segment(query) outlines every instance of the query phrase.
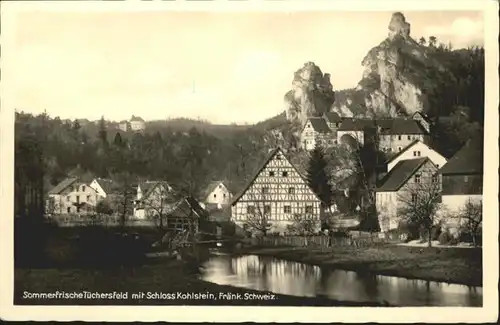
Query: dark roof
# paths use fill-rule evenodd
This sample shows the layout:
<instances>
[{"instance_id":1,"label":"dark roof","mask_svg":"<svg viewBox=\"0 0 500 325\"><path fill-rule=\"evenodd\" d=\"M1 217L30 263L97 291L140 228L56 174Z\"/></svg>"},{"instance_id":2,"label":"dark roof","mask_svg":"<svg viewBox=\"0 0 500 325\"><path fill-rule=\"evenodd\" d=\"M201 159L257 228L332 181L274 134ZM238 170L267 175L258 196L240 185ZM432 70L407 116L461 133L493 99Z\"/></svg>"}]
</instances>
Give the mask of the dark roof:
<instances>
[{"instance_id":1,"label":"dark roof","mask_svg":"<svg viewBox=\"0 0 500 325\"><path fill-rule=\"evenodd\" d=\"M78 178L76 177L70 177L68 178L67 178L62 181L49 191L48 194L58 194L78 180Z\"/></svg>"},{"instance_id":2,"label":"dark roof","mask_svg":"<svg viewBox=\"0 0 500 325\"><path fill-rule=\"evenodd\" d=\"M313 117L309 118L309 122L310 121L313 128L316 132L325 133L330 133L331 131L326 122L323 118L316 117Z\"/></svg>"},{"instance_id":3,"label":"dark roof","mask_svg":"<svg viewBox=\"0 0 500 325\"><path fill-rule=\"evenodd\" d=\"M391 134L395 135L404 134L426 134L427 132L422 126L420 122L416 120L405 118L383 119L374 120L372 119L360 119L348 118L343 120L338 130L341 131L361 131L366 128L370 128L381 127L381 134Z\"/></svg>"},{"instance_id":4,"label":"dark roof","mask_svg":"<svg viewBox=\"0 0 500 325\"><path fill-rule=\"evenodd\" d=\"M132 116L130 120L131 121L137 121L144 122L144 120L140 117L132 115Z\"/></svg>"},{"instance_id":5,"label":"dark roof","mask_svg":"<svg viewBox=\"0 0 500 325\"><path fill-rule=\"evenodd\" d=\"M148 196L156 187L156 186L161 184L167 187L168 189L169 185L164 181L158 181L144 181L137 184L138 187L139 185L142 191L142 194L144 198Z\"/></svg>"},{"instance_id":6,"label":"dark roof","mask_svg":"<svg viewBox=\"0 0 500 325\"><path fill-rule=\"evenodd\" d=\"M395 167L380 181L382 185L377 188L377 192L398 191L407 181L426 161L430 160L426 157L416 159L411 159L403 160L397 163Z\"/></svg>"},{"instance_id":7,"label":"dark roof","mask_svg":"<svg viewBox=\"0 0 500 325\"><path fill-rule=\"evenodd\" d=\"M428 115L422 112L418 111L413 114L412 113L412 118L416 117L414 116L416 115L420 115L426 122L430 123L431 121L431 120Z\"/></svg>"},{"instance_id":8,"label":"dark roof","mask_svg":"<svg viewBox=\"0 0 500 325\"><path fill-rule=\"evenodd\" d=\"M405 152L411 147L415 144L419 142L423 143L423 144L436 152L442 156L443 155L429 145L423 142L418 139L416 139L409 144L400 151L398 152L394 155L389 158L385 163L386 164L387 164L393 161L400 156Z\"/></svg>"},{"instance_id":9,"label":"dark roof","mask_svg":"<svg viewBox=\"0 0 500 325\"><path fill-rule=\"evenodd\" d=\"M190 196L183 198L174 209L170 215L177 217L189 217L193 214L190 213L193 212L200 218L208 217L208 213L201 206L197 200Z\"/></svg>"},{"instance_id":10,"label":"dark roof","mask_svg":"<svg viewBox=\"0 0 500 325\"><path fill-rule=\"evenodd\" d=\"M327 112L325 113L324 114L325 118L331 123L336 123L341 121L342 120L338 113L334 112Z\"/></svg>"},{"instance_id":11,"label":"dark roof","mask_svg":"<svg viewBox=\"0 0 500 325\"><path fill-rule=\"evenodd\" d=\"M478 136L472 139L471 139L456 153L449 160L441 169L440 172L443 174L483 174L483 142L481 136Z\"/></svg>"},{"instance_id":12,"label":"dark roof","mask_svg":"<svg viewBox=\"0 0 500 325\"><path fill-rule=\"evenodd\" d=\"M271 151L271 152L260 167L259 167L254 175L244 188L238 194L234 196L232 202L231 200L231 205L234 205L244 194L261 172L267 165L276 154L281 153L281 154L291 165L302 179L307 185L307 182L304 176L291 161L291 159L284 154L283 150L279 147L278 147ZM319 201L320 200L316 193L313 190L313 193L316 197Z\"/></svg>"},{"instance_id":13,"label":"dark roof","mask_svg":"<svg viewBox=\"0 0 500 325\"><path fill-rule=\"evenodd\" d=\"M109 179L97 178L96 181L100 186L106 194L109 194L118 192L118 188L116 183Z\"/></svg>"}]
</instances>

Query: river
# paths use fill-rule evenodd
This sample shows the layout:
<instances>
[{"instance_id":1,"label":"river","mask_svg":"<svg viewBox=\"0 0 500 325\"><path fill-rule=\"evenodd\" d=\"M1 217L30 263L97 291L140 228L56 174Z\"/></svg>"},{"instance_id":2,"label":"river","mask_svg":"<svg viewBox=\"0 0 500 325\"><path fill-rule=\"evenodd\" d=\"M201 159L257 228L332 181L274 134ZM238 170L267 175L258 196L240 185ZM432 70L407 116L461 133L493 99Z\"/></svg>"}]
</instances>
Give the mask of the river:
<instances>
[{"instance_id":1,"label":"river","mask_svg":"<svg viewBox=\"0 0 500 325\"><path fill-rule=\"evenodd\" d=\"M482 307L482 288L430 281L409 279L391 276L385 276L341 270L334 270L317 266L283 260L267 256L247 255L235 257L228 255L211 256L203 265L201 279L218 284L289 295L309 297L321 296L336 300L366 302L387 302L391 305L402 306L459 306Z\"/></svg>"}]
</instances>

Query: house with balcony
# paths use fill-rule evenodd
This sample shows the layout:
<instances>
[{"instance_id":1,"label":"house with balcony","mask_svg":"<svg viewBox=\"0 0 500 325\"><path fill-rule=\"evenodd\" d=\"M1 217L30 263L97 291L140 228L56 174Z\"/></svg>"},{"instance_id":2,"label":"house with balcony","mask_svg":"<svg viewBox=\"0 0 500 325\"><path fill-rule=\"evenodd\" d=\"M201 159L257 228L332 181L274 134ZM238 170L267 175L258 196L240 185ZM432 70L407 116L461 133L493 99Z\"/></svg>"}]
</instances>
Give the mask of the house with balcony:
<instances>
[{"instance_id":1,"label":"house with balcony","mask_svg":"<svg viewBox=\"0 0 500 325\"><path fill-rule=\"evenodd\" d=\"M51 207L51 213L62 215L82 215L94 212L97 204L102 198L102 196L86 182L77 177L70 177L63 180L48 192L49 200Z\"/></svg>"}]
</instances>

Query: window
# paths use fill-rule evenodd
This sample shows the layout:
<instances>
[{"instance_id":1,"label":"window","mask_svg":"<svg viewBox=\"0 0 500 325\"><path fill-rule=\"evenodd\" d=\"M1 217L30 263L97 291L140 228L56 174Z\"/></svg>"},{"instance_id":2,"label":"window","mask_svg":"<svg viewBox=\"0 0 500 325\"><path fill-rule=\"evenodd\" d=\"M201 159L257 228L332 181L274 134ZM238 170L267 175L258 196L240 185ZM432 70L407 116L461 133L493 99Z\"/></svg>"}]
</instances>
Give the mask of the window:
<instances>
[{"instance_id":1,"label":"window","mask_svg":"<svg viewBox=\"0 0 500 325\"><path fill-rule=\"evenodd\" d=\"M284 213L291 213L291 206L284 206Z\"/></svg>"},{"instance_id":2,"label":"window","mask_svg":"<svg viewBox=\"0 0 500 325\"><path fill-rule=\"evenodd\" d=\"M82 189L83 193L84 192L86 188L83 184Z\"/></svg>"},{"instance_id":3,"label":"window","mask_svg":"<svg viewBox=\"0 0 500 325\"><path fill-rule=\"evenodd\" d=\"M398 147L398 151L401 151L403 149L400 147Z\"/></svg>"},{"instance_id":4,"label":"window","mask_svg":"<svg viewBox=\"0 0 500 325\"><path fill-rule=\"evenodd\" d=\"M409 134L407 137L408 140L411 140L411 136Z\"/></svg>"},{"instance_id":5,"label":"window","mask_svg":"<svg viewBox=\"0 0 500 325\"><path fill-rule=\"evenodd\" d=\"M417 157L415 156L417 156L417 151L413 151L413 156Z\"/></svg>"},{"instance_id":6,"label":"window","mask_svg":"<svg viewBox=\"0 0 500 325\"><path fill-rule=\"evenodd\" d=\"M224 198L226 198L226 194L224 192L223 197Z\"/></svg>"},{"instance_id":7,"label":"window","mask_svg":"<svg viewBox=\"0 0 500 325\"><path fill-rule=\"evenodd\" d=\"M80 206L77 206L77 213L80 213Z\"/></svg>"},{"instance_id":8,"label":"window","mask_svg":"<svg viewBox=\"0 0 500 325\"><path fill-rule=\"evenodd\" d=\"M269 214L271 211L271 206L269 205L265 205L264 208L264 214Z\"/></svg>"},{"instance_id":9,"label":"window","mask_svg":"<svg viewBox=\"0 0 500 325\"><path fill-rule=\"evenodd\" d=\"M79 203L80 203L80 197L78 194L76 197L76 202Z\"/></svg>"},{"instance_id":10,"label":"window","mask_svg":"<svg viewBox=\"0 0 500 325\"><path fill-rule=\"evenodd\" d=\"M288 172L287 171L283 171L282 174L283 177L287 177L288 176Z\"/></svg>"},{"instance_id":11,"label":"window","mask_svg":"<svg viewBox=\"0 0 500 325\"><path fill-rule=\"evenodd\" d=\"M411 198L412 202L416 202L417 200L417 194L412 194Z\"/></svg>"},{"instance_id":12,"label":"window","mask_svg":"<svg viewBox=\"0 0 500 325\"><path fill-rule=\"evenodd\" d=\"M421 157L419 156L421 156L421 152L419 151L417 151L417 156Z\"/></svg>"},{"instance_id":13,"label":"window","mask_svg":"<svg viewBox=\"0 0 500 325\"><path fill-rule=\"evenodd\" d=\"M421 175L420 174L416 174L415 177L415 183L419 184L421 179Z\"/></svg>"},{"instance_id":14,"label":"window","mask_svg":"<svg viewBox=\"0 0 500 325\"><path fill-rule=\"evenodd\" d=\"M71 207L67 207L67 213L70 213L71 211Z\"/></svg>"},{"instance_id":15,"label":"window","mask_svg":"<svg viewBox=\"0 0 500 325\"><path fill-rule=\"evenodd\" d=\"M87 195L86 200L87 202L91 201L91 196L89 195Z\"/></svg>"},{"instance_id":16,"label":"window","mask_svg":"<svg viewBox=\"0 0 500 325\"><path fill-rule=\"evenodd\" d=\"M270 177L274 177L275 176L275 172L274 171L270 171L269 174Z\"/></svg>"},{"instance_id":17,"label":"window","mask_svg":"<svg viewBox=\"0 0 500 325\"><path fill-rule=\"evenodd\" d=\"M263 187L261 191L262 191L262 194L267 194L269 192L269 188L267 187Z\"/></svg>"},{"instance_id":18,"label":"window","mask_svg":"<svg viewBox=\"0 0 500 325\"><path fill-rule=\"evenodd\" d=\"M439 175L435 174L433 175L432 176L432 183L437 183L438 181L438 176Z\"/></svg>"},{"instance_id":19,"label":"window","mask_svg":"<svg viewBox=\"0 0 500 325\"><path fill-rule=\"evenodd\" d=\"M398 140L401 140L402 138L400 134L398 137Z\"/></svg>"},{"instance_id":20,"label":"window","mask_svg":"<svg viewBox=\"0 0 500 325\"><path fill-rule=\"evenodd\" d=\"M216 194L213 194L213 198L216 198Z\"/></svg>"},{"instance_id":21,"label":"window","mask_svg":"<svg viewBox=\"0 0 500 325\"><path fill-rule=\"evenodd\" d=\"M70 196L67 196L66 199L68 203L70 200Z\"/></svg>"},{"instance_id":22,"label":"window","mask_svg":"<svg viewBox=\"0 0 500 325\"><path fill-rule=\"evenodd\" d=\"M253 206L247 206L247 214L254 214L255 212L255 207Z\"/></svg>"},{"instance_id":23,"label":"window","mask_svg":"<svg viewBox=\"0 0 500 325\"><path fill-rule=\"evenodd\" d=\"M276 155L276 160L281 160L281 155L279 154Z\"/></svg>"},{"instance_id":24,"label":"window","mask_svg":"<svg viewBox=\"0 0 500 325\"><path fill-rule=\"evenodd\" d=\"M439 164L436 164L436 167L439 168Z\"/></svg>"},{"instance_id":25,"label":"window","mask_svg":"<svg viewBox=\"0 0 500 325\"><path fill-rule=\"evenodd\" d=\"M305 207L305 213L313 213L313 206L308 205L308 206Z\"/></svg>"},{"instance_id":26,"label":"window","mask_svg":"<svg viewBox=\"0 0 500 325\"><path fill-rule=\"evenodd\" d=\"M295 188L294 187L290 187L289 189L288 187L288 194L295 194Z\"/></svg>"}]
</instances>

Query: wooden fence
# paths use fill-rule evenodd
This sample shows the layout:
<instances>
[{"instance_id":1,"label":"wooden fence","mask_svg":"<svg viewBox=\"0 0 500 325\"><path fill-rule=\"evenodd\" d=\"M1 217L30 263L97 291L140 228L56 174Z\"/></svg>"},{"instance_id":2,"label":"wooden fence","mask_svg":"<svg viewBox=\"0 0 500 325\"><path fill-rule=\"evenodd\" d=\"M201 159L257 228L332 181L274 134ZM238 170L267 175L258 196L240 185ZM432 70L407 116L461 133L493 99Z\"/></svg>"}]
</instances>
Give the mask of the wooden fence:
<instances>
[{"instance_id":1,"label":"wooden fence","mask_svg":"<svg viewBox=\"0 0 500 325\"><path fill-rule=\"evenodd\" d=\"M253 238L253 243L258 245L269 246L284 246L307 247L367 247L381 245L388 243L388 240L379 237L375 235L369 236L357 236L353 235L346 237L334 237L325 235L305 236L266 236Z\"/></svg>"},{"instance_id":2,"label":"wooden fence","mask_svg":"<svg viewBox=\"0 0 500 325\"><path fill-rule=\"evenodd\" d=\"M119 216L96 216L96 217L84 215L52 215L49 219L54 222L61 227L76 227L96 225L108 227L116 227L121 225ZM155 227L154 221L150 220L134 219L130 218L125 221L125 227Z\"/></svg>"}]
</instances>

